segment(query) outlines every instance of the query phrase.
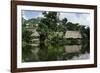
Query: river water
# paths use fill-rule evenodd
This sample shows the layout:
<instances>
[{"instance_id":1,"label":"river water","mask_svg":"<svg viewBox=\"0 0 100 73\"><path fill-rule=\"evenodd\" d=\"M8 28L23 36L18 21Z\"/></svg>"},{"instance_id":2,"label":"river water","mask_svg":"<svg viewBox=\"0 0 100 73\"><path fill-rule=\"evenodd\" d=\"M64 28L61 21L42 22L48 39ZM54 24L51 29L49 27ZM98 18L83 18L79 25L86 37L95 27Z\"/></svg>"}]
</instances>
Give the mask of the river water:
<instances>
[{"instance_id":1,"label":"river water","mask_svg":"<svg viewBox=\"0 0 100 73\"><path fill-rule=\"evenodd\" d=\"M48 61L55 61L70 60L78 60L89 59L90 58L89 49L89 45L87 44L73 45L64 45L50 44L47 45L43 44L39 44L35 46L31 49L29 49L28 48L27 53L23 53L25 54L24 58L22 55L23 59L23 62L33 62Z\"/></svg>"}]
</instances>

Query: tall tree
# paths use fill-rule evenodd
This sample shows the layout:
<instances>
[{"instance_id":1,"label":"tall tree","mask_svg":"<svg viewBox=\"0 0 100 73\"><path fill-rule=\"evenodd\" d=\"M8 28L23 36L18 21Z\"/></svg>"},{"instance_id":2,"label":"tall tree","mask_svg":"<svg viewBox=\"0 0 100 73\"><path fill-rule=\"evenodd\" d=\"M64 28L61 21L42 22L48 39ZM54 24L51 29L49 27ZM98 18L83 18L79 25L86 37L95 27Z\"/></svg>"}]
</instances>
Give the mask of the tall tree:
<instances>
[{"instance_id":1,"label":"tall tree","mask_svg":"<svg viewBox=\"0 0 100 73\"><path fill-rule=\"evenodd\" d=\"M65 34L66 30L65 24L67 23L67 18L65 18L61 20L59 18L59 13L55 12L43 12L43 16L44 16L38 24L39 24L37 31L39 32L40 36L40 42L44 42L46 38L47 39L51 39L50 40L56 37L58 37L59 32L65 32L63 34ZM57 32L57 33L56 34L56 32ZM63 36L64 35L62 35L62 36Z\"/></svg>"},{"instance_id":2,"label":"tall tree","mask_svg":"<svg viewBox=\"0 0 100 73\"><path fill-rule=\"evenodd\" d=\"M40 43L42 43L47 39L50 34L57 31L56 26L57 28L57 19L58 21L57 16L57 12L43 12L43 14L44 16L38 24L38 28L37 31L39 32L40 38Z\"/></svg>"}]
</instances>

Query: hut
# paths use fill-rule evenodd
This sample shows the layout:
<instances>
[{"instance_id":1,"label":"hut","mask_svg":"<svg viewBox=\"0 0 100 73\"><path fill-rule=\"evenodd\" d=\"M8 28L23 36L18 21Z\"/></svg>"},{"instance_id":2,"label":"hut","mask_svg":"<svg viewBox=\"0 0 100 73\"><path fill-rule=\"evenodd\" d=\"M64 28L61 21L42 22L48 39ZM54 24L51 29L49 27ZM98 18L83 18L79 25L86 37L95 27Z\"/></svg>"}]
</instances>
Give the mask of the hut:
<instances>
[{"instance_id":1,"label":"hut","mask_svg":"<svg viewBox=\"0 0 100 73\"><path fill-rule=\"evenodd\" d=\"M82 38L81 33L78 31L66 31L64 38Z\"/></svg>"}]
</instances>

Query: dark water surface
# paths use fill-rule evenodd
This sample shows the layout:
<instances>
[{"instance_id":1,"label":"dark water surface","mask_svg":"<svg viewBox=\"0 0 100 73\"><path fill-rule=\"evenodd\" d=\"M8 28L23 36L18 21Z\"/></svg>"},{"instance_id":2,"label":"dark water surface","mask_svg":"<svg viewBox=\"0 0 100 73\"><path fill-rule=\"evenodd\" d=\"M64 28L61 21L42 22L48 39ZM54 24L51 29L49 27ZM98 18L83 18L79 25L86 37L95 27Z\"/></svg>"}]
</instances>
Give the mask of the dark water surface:
<instances>
[{"instance_id":1,"label":"dark water surface","mask_svg":"<svg viewBox=\"0 0 100 73\"><path fill-rule=\"evenodd\" d=\"M82 44L74 45L64 45L63 43L63 45L56 43L51 44L53 43L47 43L33 44L32 48L31 49L29 48L25 50L22 50L22 55L23 53L22 58L22 62L32 62L47 61L55 61L70 60L78 60L85 59L89 59L89 51L90 51L89 47L89 43L88 42L83 40L82 42L84 42Z\"/></svg>"}]
</instances>

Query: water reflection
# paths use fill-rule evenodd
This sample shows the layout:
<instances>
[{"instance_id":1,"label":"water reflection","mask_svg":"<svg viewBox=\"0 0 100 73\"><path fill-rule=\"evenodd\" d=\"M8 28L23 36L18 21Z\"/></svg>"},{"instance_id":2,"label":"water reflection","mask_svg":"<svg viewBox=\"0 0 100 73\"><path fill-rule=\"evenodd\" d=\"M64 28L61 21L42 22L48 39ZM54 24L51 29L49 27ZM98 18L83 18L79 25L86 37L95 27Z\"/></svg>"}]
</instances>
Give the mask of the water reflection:
<instances>
[{"instance_id":1,"label":"water reflection","mask_svg":"<svg viewBox=\"0 0 100 73\"><path fill-rule=\"evenodd\" d=\"M36 46L34 46L30 49L27 49L27 51L23 51L24 57L23 58L23 62L31 62L46 61L53 61L68 60L76 60L85 59L89 59L89 44L85 42L88 42L84 40L83 42L82 40L82 44L76 45L64 45L66 44L61 45L57 43L41 43ZM25 53L26 52L28 53Z\"/></svg>"},{"instance_id":2,"label":"water reflection","mask_svg":"<svg viewBox=\"0 0 100 73\"><path fill-rule=\"evenodd\" d=\"M71 53L80 52L82 46L80 45L66 45L65 47L64 45L66 53Z\"/></svg>"}]
</instances>

